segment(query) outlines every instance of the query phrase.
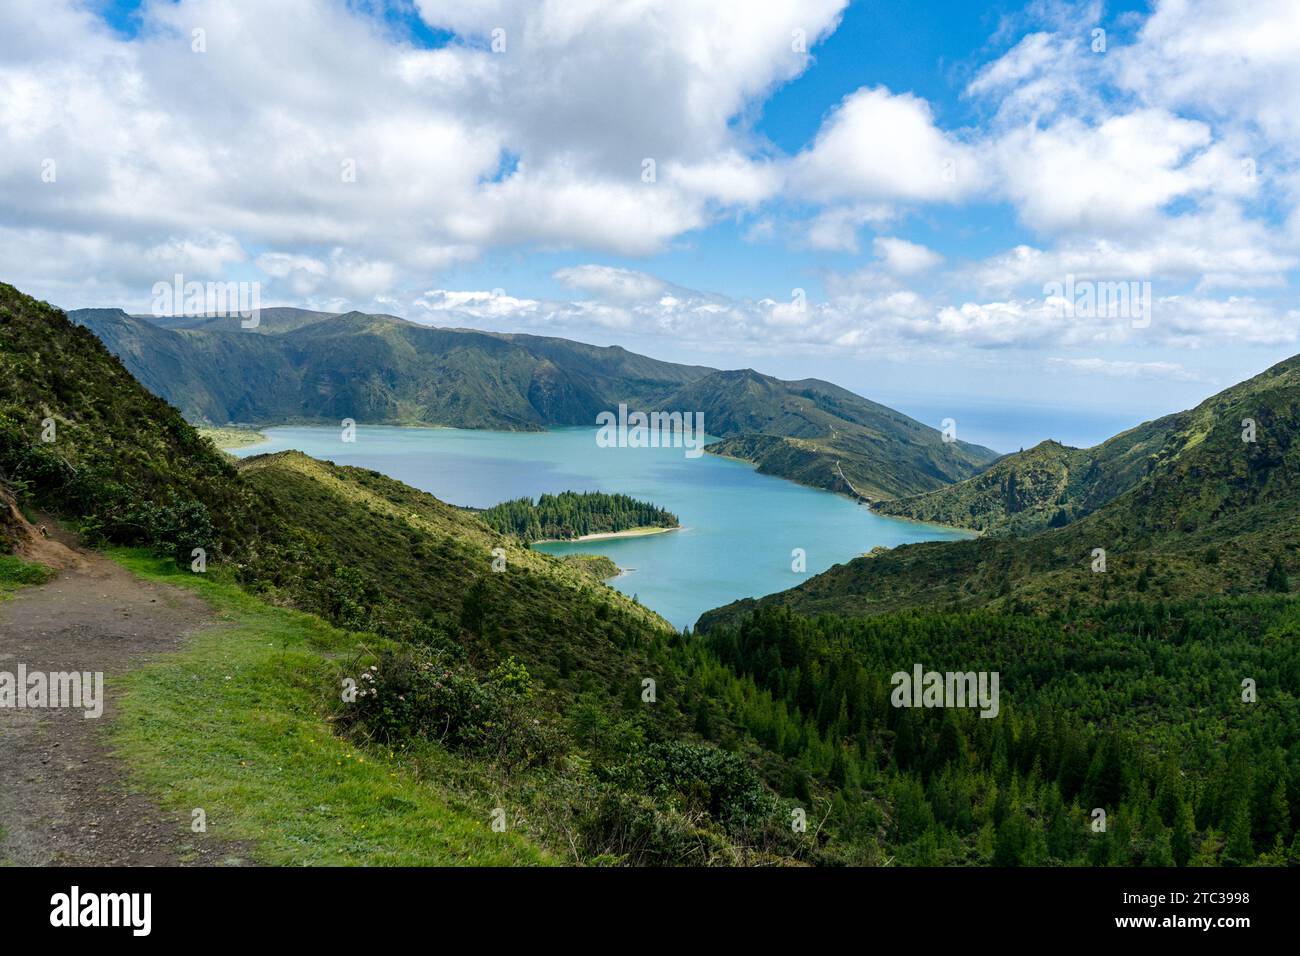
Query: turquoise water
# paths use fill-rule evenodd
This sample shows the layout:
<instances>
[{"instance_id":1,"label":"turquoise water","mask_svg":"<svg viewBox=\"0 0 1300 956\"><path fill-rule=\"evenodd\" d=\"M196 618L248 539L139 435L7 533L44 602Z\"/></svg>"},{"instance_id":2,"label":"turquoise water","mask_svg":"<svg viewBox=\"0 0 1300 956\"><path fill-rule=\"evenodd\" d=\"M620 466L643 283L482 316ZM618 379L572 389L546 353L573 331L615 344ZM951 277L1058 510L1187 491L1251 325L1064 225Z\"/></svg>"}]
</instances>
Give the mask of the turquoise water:
<instances>
[{"instance_id":1,"label":"turquoise water","mask_svg":"<svg viewBox=\"0 0 1300 956\"><path fill-rule=\"evenodd\" d=\"M757 473L749 464L705 454L690 460L680 448L598 448L595 429L570 428L538 433L358 426L355 443L343 443L339 429L327 427L283 427L264 430L271 442L234 451L242 456L293 449L340 464L371 468L457 505L482 508L512 498L566 490L618 492L651 502L678 514L683 529L645 537L537 545L552 554L582 552L608 555L624 572L609 583L658 612L677 627L692 626L702 612L740 598L760 596L797 585L812 575L878 546L968 537L960 532L877 516L846 498ZM792 571L792 551L797 547L806 551L806 573Z\"/></svg>"}]
</instances>

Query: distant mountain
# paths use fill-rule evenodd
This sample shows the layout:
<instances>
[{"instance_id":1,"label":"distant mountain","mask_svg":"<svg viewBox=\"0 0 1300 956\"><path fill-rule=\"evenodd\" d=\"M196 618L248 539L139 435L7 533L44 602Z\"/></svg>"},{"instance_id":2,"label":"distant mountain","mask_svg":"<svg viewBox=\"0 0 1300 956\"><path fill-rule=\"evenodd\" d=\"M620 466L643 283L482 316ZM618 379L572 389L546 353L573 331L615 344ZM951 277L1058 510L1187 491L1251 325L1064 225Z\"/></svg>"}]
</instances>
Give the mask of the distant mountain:
<instances>
[{"instance_id":1,"label":"distant mountain","mask_svg":"<svg viewBox=\"0 0 1300 956\"><path fill-rule=\"evenodd\" d=\"M761 605L786 605L801 613L863 614L921 606L1023 606L1045 611L1070 603L1141 597L1159 599L1259 593L1281 589L1300 572L1300 359L1299 355L1206 400L1195 408L1130 430L1087 452L1048 444L1001 460L983 475L939 493L877 506L882 511L958 523L958 519L1004 528L1029 528L1056 513L1084 516L1019 538L1007 536L902 546L836 566L793 589L755 601L741 601L704 615L701 627L738 619ZM1106 572L1093 571L1095 548L1106 551ZM1254 441L1243 441L1244 422L1254 423Z\"/></svg>"},{"instance_id":2,"label":"distant mountain","mask_svg":"<svg viewBox=\"0 0 1300 956\"><path fill-rule=\"evenodd\" d=\"M995 451L961 442L945 443L936 430L887 407L821 380L782 381L748 370L714 373L684 386L667 401L671 406L703 409L710 432L727 438L708 450L756 463L761 471L872 501L939 488L978 472L996 457Z\"/></svg>"},{"instance_id":3,"label":"distant mountain","mask_svg":"<svg viewBox=\"0 0 1300 956\"><path fill-rule=\"evenodd\" d=\"M929 491L973 475L997 456L991 450L962 443L945 444L938 431L829 383L813 380L786 382L750 370L728 371L658 361L617 347L598 347L552 337L427 327L391 316L350 313L340 315L281 308L263 310L256 330L242 329L236 316L155 319L102 309L69 312L70 319L91 329L143 384L181 409L192 422L265 424L354 420L371 423L424 424L506 430L534 430L557 425L595 425L597 415L622 403L645 410L702 411L708 433L727 440L709 450L754 462L764 472L870 500Z\"/></svg>"},{"instance_id":4,"label":"distant mountain","mask_svg":"<svg viewBox=\"0 0 1300 956\"><path fill-rule=\"evenodd\" d=\"M561 340L425 327L393 317L352 313L335 315L291 309L264 310L257 330L241 329L237 317L160 322L114 310L79 310L69 317L94 331L143 384L180 408L191 421L276 423L334 421L349 417L369 423L430 424L505 430L536 430L548 425L594 423L596 414L610 406L604 391L611 380L620 383L627 401L641 401L709 370L656 362L616 348L598 349Z\"/></svg>"}]
</instances>

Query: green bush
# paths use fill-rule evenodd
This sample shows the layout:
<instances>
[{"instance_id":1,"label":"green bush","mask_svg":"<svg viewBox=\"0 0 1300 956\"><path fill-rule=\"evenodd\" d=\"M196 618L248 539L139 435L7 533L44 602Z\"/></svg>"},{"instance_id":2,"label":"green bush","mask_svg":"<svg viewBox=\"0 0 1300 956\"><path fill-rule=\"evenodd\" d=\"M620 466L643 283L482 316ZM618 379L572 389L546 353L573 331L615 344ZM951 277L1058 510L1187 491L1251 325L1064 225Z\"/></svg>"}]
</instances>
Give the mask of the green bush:
<instances>
[{"instance_id":1,"label":"green bush","mask_svg":"<svg viewBox=\"0 0 1300 956\"><path fill-rule=\"evenodd\" d=\"M507 770L547 763L562 751L560 735L532 702L532 681L525 667L511 657L480 678L471 667L438 648L412 646L382 652L377 663L362 668L355 704L344 714L344 722L369 737L389 744L415 738L437 741L448 748L485 755Z\"/></svg>"},{"instance_id":2,"label":"green bush","mask_svg":"<svg viewBox=\"0 0 1300 956\"><path fill-rule=\"evenodd\" d=\"M766 789L757 774L743 758L708 744L668 742L648 744L640 755L627 763L614 775L623 788L647 793L659 799L670 799L689 811L706 813L721 824L729 833L736 834L761 829L774 812L775 799Z\"/></svg>"}]
</instances>

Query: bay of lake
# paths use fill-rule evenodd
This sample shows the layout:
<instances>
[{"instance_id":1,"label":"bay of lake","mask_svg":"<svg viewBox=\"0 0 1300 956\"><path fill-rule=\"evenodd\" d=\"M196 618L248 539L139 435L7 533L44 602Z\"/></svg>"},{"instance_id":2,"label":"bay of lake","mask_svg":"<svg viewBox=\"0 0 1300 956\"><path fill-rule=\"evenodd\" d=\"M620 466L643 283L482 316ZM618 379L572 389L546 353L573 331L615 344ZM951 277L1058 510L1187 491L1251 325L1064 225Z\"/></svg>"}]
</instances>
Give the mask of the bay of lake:
<instances>
[{"instance_id":1,"label":"bay of lake","mask_svg":"<svg viewBox=\"0 0 1300 956\"><path fill-rule=\"evenodd\" d=\"M677 513L683 528L663 534L578 542L537 544L535 548L552 554L595 553L609 556L624 572L608 583L652 608L678 628L693 625L701 613L740 598L756 597L793 587L814 574L879 546L971 537L964 532L879 516L845 497L758 473L750 464L707 454L691 459L679 448L604 448L597 446L595 428L563 428L540 432L504 432L454 429L357 426L355 443L342 442L340 428L319 426L264 428L269 442L230 450L239 457L295 449L322 460L375 470L458 506L484 508L508 499L572 490L623 493ZM792 551L800 547L806 554L806 573L792 571Z\"/></svg>"}]
</instances>

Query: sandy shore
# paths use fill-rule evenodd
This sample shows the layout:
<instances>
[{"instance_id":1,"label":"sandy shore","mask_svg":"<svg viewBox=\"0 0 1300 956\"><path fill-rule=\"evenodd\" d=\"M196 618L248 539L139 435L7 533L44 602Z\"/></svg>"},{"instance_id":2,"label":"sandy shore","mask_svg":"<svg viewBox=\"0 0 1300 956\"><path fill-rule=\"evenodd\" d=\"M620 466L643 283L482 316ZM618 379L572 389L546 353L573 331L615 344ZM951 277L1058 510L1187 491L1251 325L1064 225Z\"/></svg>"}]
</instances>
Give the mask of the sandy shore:
<instances>
[{"instance_id":1,"label":"sandy shore","mask_svg":"<svg viewBox=\"0 0 1300 956\"><path fill-rule=\"evenodd\" d=\"M680 527L644 527L615 532L608 532L591 534L568 539L548 539L540 540L533 543L570 543L591 541L605 539L646 536L680 530Z\"/></svg>"}]
</instances>

